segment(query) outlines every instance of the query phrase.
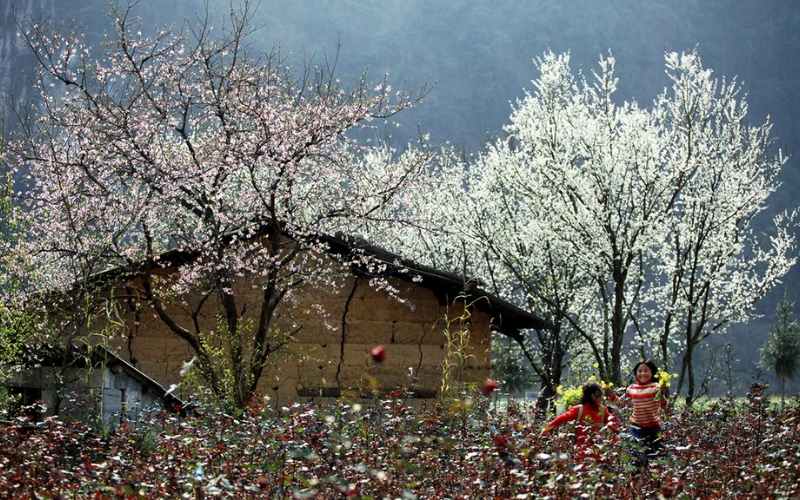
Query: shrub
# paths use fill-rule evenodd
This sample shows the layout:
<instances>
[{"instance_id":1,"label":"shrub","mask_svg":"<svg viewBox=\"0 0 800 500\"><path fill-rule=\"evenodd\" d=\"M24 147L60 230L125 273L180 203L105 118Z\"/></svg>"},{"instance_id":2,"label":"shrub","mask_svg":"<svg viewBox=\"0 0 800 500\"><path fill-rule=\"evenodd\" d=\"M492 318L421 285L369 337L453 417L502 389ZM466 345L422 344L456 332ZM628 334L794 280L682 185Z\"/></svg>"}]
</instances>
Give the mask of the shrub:
<instances>
[{"instance_id":1,"label":"shrub","mask_svg":"<svg viewBox=\"0 0 800 500\"><path fill-rule=\"evenodd\" d=\"M796 422L800 420L800 400L791 400L783 407L772 406L760 398L716 403L670 415L664 422L666 453L652 462L647 474L634 468L630 461L630 446L625 439L607 443L602 463L574 463L570 456L572 441L563 437L538 435L544 421L520 401L490 407L487 400L474 401L466 418L435 402L412 407L403 403L403 395L393 394L366 400L341 400L334 404L293 404L277 408L268 407L264 399L242 410L231 410L216 402L202 403L190 417L154 412L140 422L103 433L77 423L67 424L51 419L32 427L22 419L0 429L0 497L7 498L414 498L647 498L651 497L704 498L792 498L800 494L800 471L796 461L800 448Z\"/></svg>"}]
</instances>

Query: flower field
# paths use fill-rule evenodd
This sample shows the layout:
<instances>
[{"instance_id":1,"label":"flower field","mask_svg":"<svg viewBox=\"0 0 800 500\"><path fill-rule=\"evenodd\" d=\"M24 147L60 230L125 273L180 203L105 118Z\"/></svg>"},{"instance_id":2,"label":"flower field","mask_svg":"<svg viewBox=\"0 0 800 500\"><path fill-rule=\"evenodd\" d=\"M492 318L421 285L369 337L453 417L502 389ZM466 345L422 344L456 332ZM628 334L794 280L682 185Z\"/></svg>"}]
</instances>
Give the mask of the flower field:
<instances>
[{"instance_id":1,"label":"flower field","mask_svg":"<svg viewBox=\"0 0 800 500\"><path fill-rule=\"evenodd\" d=\"M475 396L446 405L411 403L400 394L370 400L342 401L333 405L299 404L281 408L252 406L245 410L227 411L219 404L209 404L184 417L157 412L103 433L79 424L52 420L31 426L19 419L0 428L0 498L118 499L123 498L354 498L358 499L591 498L800 498L800 400L769 404L759 398L717 403L669 414L664 418L665 452L642 470L632 466L632 445L623 433L618 440L609 439L603 463L572 463L570 433L542 437L538 433L550 415L538 415L519 401L497 406L476 392Z\"/></svg>"}]
</instances>

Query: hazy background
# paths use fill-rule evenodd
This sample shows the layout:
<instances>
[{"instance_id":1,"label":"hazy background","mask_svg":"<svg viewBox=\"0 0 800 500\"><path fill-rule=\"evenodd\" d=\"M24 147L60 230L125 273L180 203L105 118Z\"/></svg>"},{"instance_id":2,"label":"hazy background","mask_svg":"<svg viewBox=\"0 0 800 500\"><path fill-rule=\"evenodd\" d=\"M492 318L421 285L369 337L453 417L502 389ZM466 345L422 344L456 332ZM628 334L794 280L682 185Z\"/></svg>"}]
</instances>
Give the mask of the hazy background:
<instances>
[{"instance_id":1,"label":"hazy background","mask_svg":"<svg viewBox=\"0 0 800 500\"><path fill-rule=\"evenodd\" d=\"M800 0L711 1L707 0L452 0L388 0L290 1L261 0L255 20L265 25L256 42L266 49L279 46L293 65L301 66L305 59L320 64L334 56L339 41L338 75L358 75L367 68L376 82L387 72L395 89L404 83L417 88L429 79L437 85L424 105L398 117L401 127L390 131L399 143L415 136L418 128L430 134L433 141L448 141L468 151L478 152L486 139L500 135L513 103L536 76L532 60L547 50L571 52L573 66L588 72L597 67L598 57L612 51L617 61L618 100L635 99L647 107L668 83L663 64L664 51L690 51L697 46L704 65L720 77L737 77L748 93L749 117L756 124L771 116L776 146L792 152L800 134L800 99L797 82L800 77ZM10 13L12 6L23 12L47 11L54 18L85 23L95 44L109 28L108 0L0 0L0 95L17 106L25 106L25 79L21 73L34 67L30 56L16 45ZM730 342L740 385L748 387L756 370L758 350L775 320L775 304L783 294L797 303L800 266L793 271L784 284L759 305L763 319L734 329L734 335L717 338L718 342ZM191 20L205 5L199 0L142 0L136 9L147 27ZM783 187L770 202L770 214L797 206L800 157L790 160L782 175ZM218 17L228 11L229 1L209 0ZM4 118L7 130L13 127L13 115L6 104Z\"/></svg>"}]
</instances>

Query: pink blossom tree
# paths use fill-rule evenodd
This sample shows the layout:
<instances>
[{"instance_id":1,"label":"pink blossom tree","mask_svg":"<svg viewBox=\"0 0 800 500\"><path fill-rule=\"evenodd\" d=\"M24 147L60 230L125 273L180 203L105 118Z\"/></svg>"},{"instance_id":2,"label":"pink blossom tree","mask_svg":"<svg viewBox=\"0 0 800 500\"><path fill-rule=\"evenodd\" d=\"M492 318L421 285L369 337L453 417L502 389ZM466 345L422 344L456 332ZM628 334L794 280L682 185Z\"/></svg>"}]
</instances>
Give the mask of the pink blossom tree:
<instances>
[{"instance_id":1,"label":"pink blossom tree","mask_svg":"<svg viewBox=\"0 0 800 500\"><path fill-rule=\"evenodd\" d=\"M87 298L108 289L137 308L149 310L194 350L201 373L212 389L236 404L246 403L271 355L287 344L300 327L291 315L299 288L335 287L338 276L362 256L327 255L323 234L378 234L386 225L416 223L405 193L424 189L430 152L423 138L398 152L385 141L363 141L370 121L384 122L398 112L420 103L430 89L393 93L385 78L378 85L368 83L367 74L343 81L333 75L337 62L326 57L320 66L305 65L302 72L291 69L279 51L256 53L249 40L258 28L252 25L253 4L246 2L217 29L208 15L195 25L157 31L153 36L143 35L142 21L133 16L135 6L112 7L113 31L99 50L83 46L80 28L66 30L38 18L19 22L21 37L42 63L33 84L39 100L12 150L12 162L25 186L16 188L30 236L18 249L36 260L42 290L82 290ZM260 296L255 310L243 303L241 281ZM219 323L210 330L197 319L213 306ZM176 271L168 276L162 270L177 263Z\"/></svg>"}]
</instances>

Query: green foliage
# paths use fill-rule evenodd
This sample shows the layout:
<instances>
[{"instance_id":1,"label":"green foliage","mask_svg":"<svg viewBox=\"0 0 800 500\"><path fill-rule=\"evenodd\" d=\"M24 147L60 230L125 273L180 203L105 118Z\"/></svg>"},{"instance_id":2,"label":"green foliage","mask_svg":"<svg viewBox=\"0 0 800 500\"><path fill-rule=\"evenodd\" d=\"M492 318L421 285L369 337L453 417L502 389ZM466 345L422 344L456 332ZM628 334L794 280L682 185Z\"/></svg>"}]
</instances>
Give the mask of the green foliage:
<instances>
[{"instance_id":1,"label":"green foliage","mask_svg":"<svg viewBox=\"0 0 800 500\"><path fill-rule=\"evenodd\" d=\"M10 277L8 270L13 263L10 256L10 250L22 233L15 215L15 208L12 201L13 187L10 175L6 174L0 192L0 383L6 380L27 351L27 347L38 328L41 315L29 304L17 300L14 294L22 285ZM18 408L19 398L14 397L3 387L0 391L0 411L12 413ZM4 146L0 138L0 162L2 162Z\"/></svg>"},{"instance_id":2,"label":"green foliage","mask_svg":"<svg viewBox=\"0 0 800 500\"><path fill-rule=\"evenodd\" d=\"M793 304L785 298L779 302L777 309L778 322L772 327L770 335L761 350L761 365L774 373L781 383L781 395L784 396L784 386L786 381L793 380L800 372L800 326L793 318Z\"/></svg>"},{"instance_id":3,"label":"green foliage","mask_svg":"<svg viewBox=\"0 0 800 500\"><path fill-rule=\"evenodd\" d=\"M41 317L39 313L15 307L4 301L0 301L0 370L5 370L11 365L19 361L26 352L33 337L39 329ZM0 372L4 379L6 372Z\"/></svg>"},{"instance_id":4,"label":"green foliage","mask_svg":"<svg viewBox=\"0 0 800 500\"><path fill-rule=\"evenodd\" d=\"M493 333L492 348L493 355L492 366L492 373L494 378L503 381L504 387L508 392L523 392L532 388L536 382L536 378L530 369L530 365L526 362L520 346L515 342L511 341L506 337Z\"/></svg>"},{"instance_id":5,"label":"green foliage","mask_svg":"<svg viewBox=\"0 0 800 500\"><path fill-rule=\"evenodd\" d=\"M444 319L445 325L442 331L445 341L445 355L441 364L442 372L439 395L441 401L453 398L457 398L467 381L464 378L464 370L471 355L469 351L470 345L470 337L469 324L471 304L464 303L464 308L460 315L451 318L448 311Z\"/></svg>"}]
</instances>

